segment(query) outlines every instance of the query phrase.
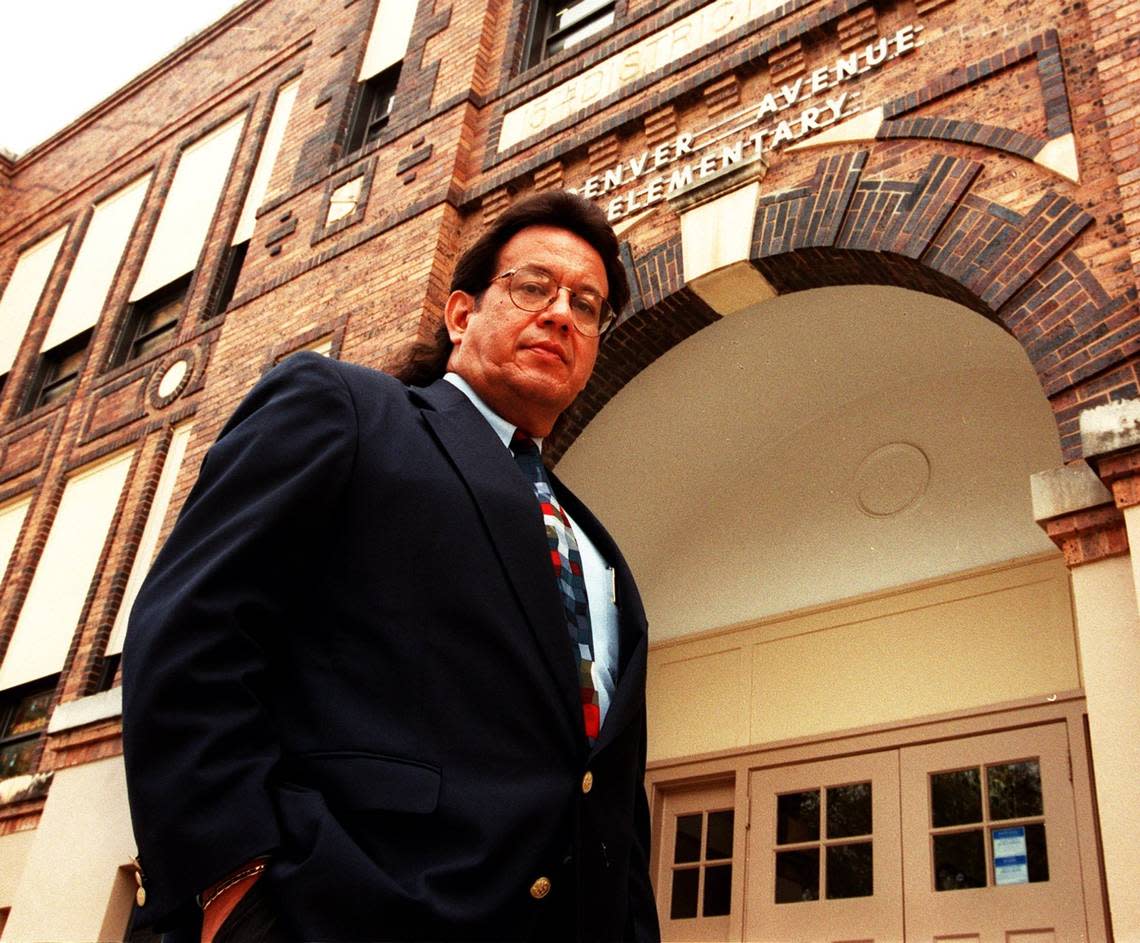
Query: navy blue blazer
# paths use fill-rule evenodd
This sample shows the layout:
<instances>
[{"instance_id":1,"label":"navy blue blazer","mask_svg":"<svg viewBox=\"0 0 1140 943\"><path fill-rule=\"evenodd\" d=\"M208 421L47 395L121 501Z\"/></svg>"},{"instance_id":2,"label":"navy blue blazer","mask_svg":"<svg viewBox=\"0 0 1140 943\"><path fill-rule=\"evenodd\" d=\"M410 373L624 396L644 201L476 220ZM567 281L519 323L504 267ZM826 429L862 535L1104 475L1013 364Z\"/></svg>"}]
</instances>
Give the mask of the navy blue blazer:
<instances>
[{"instance_id":1,"label":"navy blue blazer","mask_svg":"<svg viewBox=\"0 0 1140 943\"><path fill-rule=\"evenodd\" d=\"M411 389L382 372L300 353L269 372L240 405L203 461L200 475L133 608L124 656L124 748L130 801L147 899L141 915L159 928L196 925L195 894L257 855L271 856L263 882L289 931L306 940L524 940L552 906L576 908L579 941L654 940L660 936L648 871L649 817L644 789L646 622L638 591L617 546L585 506L552 476L563 505L615 568L621 642L617 688L596 744L590 749L583 731L573 656L534 493L500 440L463 393L446 382ZM553 884L549 896L535 900L529 888L542 875Z\"/></svg>"}]
</instances>

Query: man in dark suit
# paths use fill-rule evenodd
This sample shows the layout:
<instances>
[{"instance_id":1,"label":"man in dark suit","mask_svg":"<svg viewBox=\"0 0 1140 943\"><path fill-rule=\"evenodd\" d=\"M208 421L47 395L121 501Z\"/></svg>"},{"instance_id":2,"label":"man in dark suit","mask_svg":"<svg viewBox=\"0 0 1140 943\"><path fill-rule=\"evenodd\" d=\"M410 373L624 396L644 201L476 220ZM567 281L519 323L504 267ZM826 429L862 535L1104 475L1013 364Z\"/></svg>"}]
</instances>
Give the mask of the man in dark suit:
<instances>
[{"instance_id":1,"label":"man in dark suit","mask_svg":"<svg viewBox=\"0 0 1140 943\"><path fill-rule=\"evenodd\" d=\"M629 296L615 237L598 208L567 193L547 193L519 202L496 221L458 263L445 310L447 376L421 388L369 369L301 353L269 372L245 399L208 453L191 494L134 607L124 659L124 749L139 861L143 918L185 940L657 940L659 933L648 869L649 819L644 789L646 622L636 587L617 546L585 506L538 464L534 448L589 379L601 336Z\"/></svg>"}]
</instances>

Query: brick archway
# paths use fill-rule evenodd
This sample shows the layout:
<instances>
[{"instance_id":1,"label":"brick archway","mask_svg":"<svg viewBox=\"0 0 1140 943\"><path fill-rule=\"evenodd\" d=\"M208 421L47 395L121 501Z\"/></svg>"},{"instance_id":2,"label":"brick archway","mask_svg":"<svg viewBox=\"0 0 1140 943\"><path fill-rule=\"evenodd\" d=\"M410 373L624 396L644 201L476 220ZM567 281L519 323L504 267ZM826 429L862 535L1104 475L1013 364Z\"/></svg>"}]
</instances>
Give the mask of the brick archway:
<instances>
[{"instance_id":1,"label":"brick archway","mask_svg":"<svg viewBox=\"0 0 1140 943\"><path fill-rule=\"evenodd\" d=\"M761 196L754 224L750 261L780 295L821 286L879 284L909 288L952 300L993 320L1015 336L1025 350L1054 409L1066 461L1080 457L1078 415L1081 410L1108 400L1108 391L1136 383L1132 367L1140 350L1140 324L1135 297L1111 298L1073 249L1077 239L1095 220L1068 197L1049 191L1022 215L973 191L984 165L961 157L935 154L916 181L866 177L867 151L839 153L818 161L813 176L796 187ZM633 377L672 347L721 317L684 283L681 239L678 235L638 257L626 257L634 289L630 312L603 345L591 383L557 426L546 449L555 462L608 401Z\"/></svg>"}]
</instances>

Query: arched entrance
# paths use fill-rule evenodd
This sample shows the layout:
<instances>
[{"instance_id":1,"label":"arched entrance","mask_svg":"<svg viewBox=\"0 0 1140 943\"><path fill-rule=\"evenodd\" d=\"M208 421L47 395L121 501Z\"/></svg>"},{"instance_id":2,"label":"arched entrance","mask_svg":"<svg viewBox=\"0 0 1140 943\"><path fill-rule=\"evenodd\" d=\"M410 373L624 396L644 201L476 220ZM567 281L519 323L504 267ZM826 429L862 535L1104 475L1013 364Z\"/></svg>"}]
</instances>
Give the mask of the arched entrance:
<instances>
[{"instance_id":1,"label":"arched entrance","mask_svg":"<svg viewBox=\"0 0 1140 943\"><path fill-rule=\"evenodd\" d=\"M641 303L602 353L597 378L555 438L561 474L607 520L638 574L651 622L651 775L657 841L655 871L666 935L674 939L804 939L844 934L883 940L965 933L981 939L1033 931L1061 940L1104 935L1104 916L1072 597L1065 562L1034 523L1027 478L1075 454L1073 435L1045 395L1072 388L1075 369L1064 357L1056 308L1111 305L1066 248L1089 219L1061 197L1043 197L1029 214L1013 213L970 194L979 165L937 157L919 182L861 180L865 154L829 157L805 187L753 196L749 235L701 270L681 234L634 258ZM740 225L740 181L697 205L722 204L724 226Z\"/></svg>"}]
</instances>

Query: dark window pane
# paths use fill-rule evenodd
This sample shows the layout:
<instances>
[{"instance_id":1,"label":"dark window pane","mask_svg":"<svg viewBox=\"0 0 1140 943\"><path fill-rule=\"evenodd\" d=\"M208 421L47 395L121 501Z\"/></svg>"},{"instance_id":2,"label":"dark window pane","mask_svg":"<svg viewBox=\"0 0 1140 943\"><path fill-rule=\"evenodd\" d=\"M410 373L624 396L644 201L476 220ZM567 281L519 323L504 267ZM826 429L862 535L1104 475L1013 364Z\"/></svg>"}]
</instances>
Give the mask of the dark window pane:
<instances>
[{"instance_id":1,"label":"dark window pane","mask_svg":"<svg viewBox=\"0 0 1140 943\"><path fill-rule=\"evenodd\" d=\"M43 730L47 725L49 710L54 693L54 689L23 697L14 709L7 728L4 732L4 736L16 736Z\"/></svg>"},{"instance_id":2,"label":"dark window pane","mask_svg":"<svg viewBox=\"0 0 1140 943\"><path fill-rule=\"evenodd\" d=\"M673 876L670 918L675 919L696 918L697 912L699 869L674 870Z\"/></svg>"},{"instance_id":3,"label":"dark window pane","mask_svg":"<svg viewBox=\"0 0 1140 943\"><path fill-rule=\"evenodd\" d=\"M838 838L872 834L871 782L866 782L827 789L827 838Z\"/></svg>"},{"instance_id":4,"label":"dark window pane","mask_svg":"<svg viewBox=\"0 0 1140 943\"><path fill-rule=\"evenodd\" d=\"M698 813L691 815L677 816L674 862L679 863L700 861L702 815Z\"/></svg>"},{"instance_id":5,"label":"dark window pane","mask_svg":"<svg viewBox=\"0 0 1140 943\"><path fill-rule=\"evenodd\" d=\"M818 840L820 837L819 790L778 796L777 811L777 844L785 844Z\"/></svg>"},{"instance_id":6,"label":"dark window pane","mask_svg":"<svg viewBox=\"0 0 1140 943\"><path fill-rule=\"evenodd\" d=\"M932 819L934 827L943 827L982 821L981 792L979 770L975 768L931 775L931 797Z\"/></svg>"},{"instance_id":7,"label":"dark window pane","mask_svg":"<svg viewBox=\"0 0 1140 943\"><path fill-rule=\"evenodd\" d=\"M33 771L36 748L41 741L38 737L8 745L0 749L0 778L4 778L28 773Z\"/></svg>"},{"instance_id":8,"label":"dark window pane","mask_svg":"<svg viewBox=\"0 0 1140 943\"><path fill-rule=\"evenodd\" d=\"M1038 883L1050 880L1044 823L1000 828L991 830L996 884Z\"/></svg>"},{"instance_id":9,"label":"dark window pane","mask_svg":"<svg viewBox=\"0 0 1140 943\"><path fill-rule=\"evenodd\" d=\"M707 917L728 915L730 911L732 865L719 865L706 868L702 914Z\"/></svg>"},{"instance_id":10,"label":"dark window pane","mask_svg":"<svg viewBox=\"0 0 1140 943\"><path fill-rule=\"evenodd\" d=\"M1043 807L1039 763L1034 760L987 767L990 818L996 820L1042 815Z\"/></svg>"},{"instance_id":11,"label":"dark window pane","mask_svg":"<svg viewBox=\"0 0 1140 943\"><path fill-rule=\"evenodd\" d=\"M937 891L949 891L986 886L986 870L983 834L979 829L970 832L933 836L934 853L935 887Z\"/></svg>"},{"instance_id":12,"label":"dark window pane","mask_svg":"<svg viewBox=\"0 0 1140 943\"><path fill-rule=\"evenodd\" d=\"M826 898L837 899L872 896L873 892L873 857L872 842L827 847L826 862Z\"/></svg>"},{"instance_id":13,"label":"dark window pane","mask_svg":"<svg viewBox=\"0 0 1140 943\"><path fill-rule=\"evenodd\" d=\"M776 904L818 900L819 896L819 848L776 853L776 877L775 900Z\"/></svg>"},{"instance_id":14,"label":"dark window pane","mask_svg":"<svg viewBox=\"0 0 1140 943\"><path fill-rule=\"evenodd\" d=\"M1044 882L1049 880L1049 869L1046 842L1045 824L1040 824L1025 825L1028 857L1029 879L1030 883Z\"/></svg>"},{"instance_id":15,"label":"dark window pane","mask_svg":"<svg viewBox=\"0 0 1140 943\"><path fill-rule=\"evenodd\" d=\"M732 858L733 832L734 815L732 810L726 810L708 813L706 844L706 859L712 860Z\"/></svg>"}]
</instances>

